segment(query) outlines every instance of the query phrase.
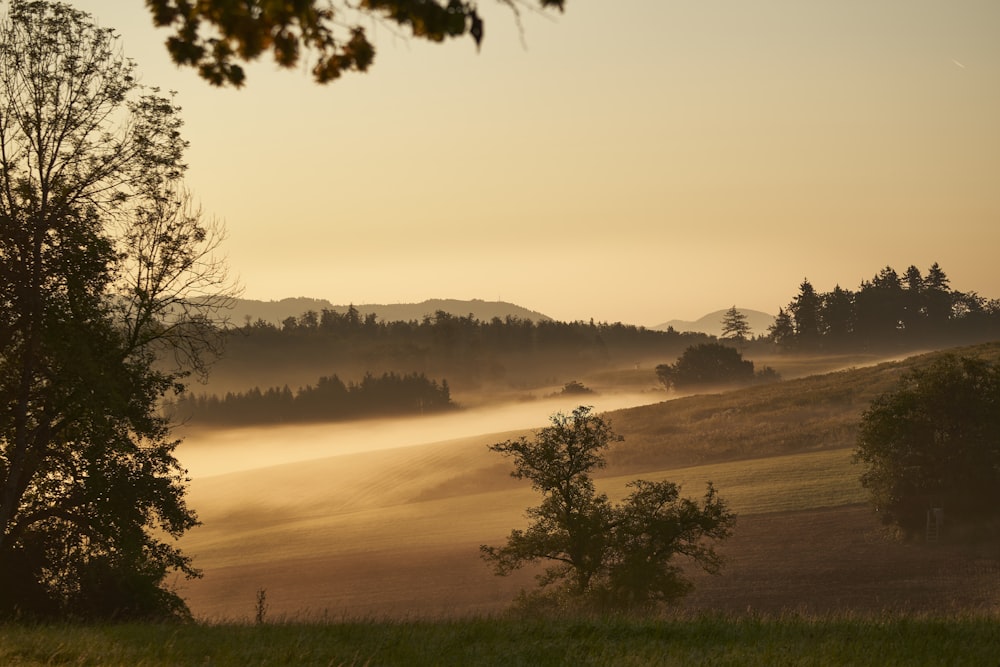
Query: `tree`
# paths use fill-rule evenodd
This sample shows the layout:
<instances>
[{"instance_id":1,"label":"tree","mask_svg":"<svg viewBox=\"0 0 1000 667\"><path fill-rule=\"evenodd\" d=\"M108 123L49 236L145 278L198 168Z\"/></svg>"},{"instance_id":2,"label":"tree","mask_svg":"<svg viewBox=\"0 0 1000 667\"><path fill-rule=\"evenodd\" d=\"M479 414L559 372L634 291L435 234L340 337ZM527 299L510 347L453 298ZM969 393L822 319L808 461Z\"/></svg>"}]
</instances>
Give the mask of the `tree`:
<instances>
[{"instance_id":1,"label":"tree","mask_svg":"<svg viewBox=\"0 0 1000 667\"><path fill-rule=\"evenodd\" d=\"M806 278L800 285L799 292L788 307L794 322L795 338L796 344L808 350L818 345L821 334L821 325L820 314L823 300Z\"/></svg>"},{"instance_id":2,"label":"tree","mask_svg":"<svg viewBox=\"0 0 1000 667\"><path fill-rule=\"evenodd\" d=\"M951 518L969 522L1000 517L1000 364L948 354L902 376L895 389L877 397L863 415L854 460L866 466L860 481L871 493L873 503L886 522L897 524L906 532L913 533L923 528L927 510L942 507Z\"/></svg>"},{"instance_id":3,"label":"tree","mask_svg":"<svg viewBox=\"0 0 1000 667\"><path fill-rule=\"evenodd\" d=\"M357 3L310 0L251 0L244 2L209 0L193 3L187 0L145 0L156 26L173 29L165 44L177 65L195 67L201 76L215 85L243 85L246 74L240 64L253 61L270 51L279 67L296 67L304 50L315 52L312 74L317 83L325 83L337 79L346 71L366 71L375 58L375 48L367 37L362 21L391 23L409 32L415 37L437 42L468 33L479 47L483 37L484 23L478 12L476 3L465 0L362 0ZM566 0L537 0L541 8L563 9ZM521 0L497 0L517 14Z\"/></svg>"},{"instance_id":4,"label":"tree","mask_svg":"<svg viewBox=\"0 0 1000 667\"><path fill-rule=\"evenodd\" d=\"M821 309L820 314L821 328L824 339L824 346L836 349L841 349L845 347L853 334L854 328L854 307L853 294L849 291L842 289L838 283L832 292L821 295Z\"/></svg>"},{"instance_id":5,"label":"tree","mask_svg":"<svg viewBox=\"0 0 1000 667\"><path fill-rule=\"evenodd\" d=\"M754 363L743 359L741 354L735 349L718 343L706 343L688 347L674 365L661 364L656 367L656 372L660 381L668 388L682 389L687 387L720 385L753 381L754 375Z\"/></svg>"},{"instance_id":6,"label":"tree","mask_svg":"<svg viewBox=\"0 0 1000 667\"><path fill-rule=\"evenodd\" d=\"M930 268L924 281L923 298L926 315L931 330L935 333L946 331L954 314L953 312L956 301L961 300L960 296L952 292L949 285L949 279L936 261Z\"/></svg>"},{"instance_id":7,"label":"tree","mask_svg":"<svg viewBox=\"0 0 1000 667\"><path fill-rule=\"evenodd\" d=\"M895 270L887 265L869 281L863 282L855 297L856 311L856 328L862 343L869 347L880 347L891 346L899 342L903 335L906 316L906 299L901 280Z\"/></svg>"},{"instance_id":8,"label":"tree","mask_svg":"<svg viewBox=\"0 0 1000 667\"><path fill-rule=\"evenodd\" d=\"M722 322L722 338L730 338L743 344L750 336L752 330L748 322L747 316L734 305L725 313Z\"/></svg>"},{"instance_id":9,"label":"tree","mask_svg":"<svg viewBox=\"0 0 1000 667\"><path fill-rule=\"evenodd\" d=\"M778 313L773 324L768 328L768 337L777 345L786 347L794 344L795 331L794 324L791 317L788 312L782 308L779 308Z\"/></svg>"},{"instance_id":10,"label":"tree","mask_svg":"<svg viewBox=\"0 0 1000 667\"><path fill-rule=\"evenodd\" d=\"M89 16L62 3L13 1L0 26L0 580L0 614L102 616L174 615L187 611L182 600L162 585L171 571L197 576L189 558L165 540L180 536L198 521L184 501L186 475L173 454L177 443L157 407L162 396L181 390L188 371L204 372L215 345L213 320L235 292L214 252L222 237L219 225L203 221L181 185L183 148L178 110L171 100L137 85L132 62L118 52L113 31L96 27Z\"/></svg>"},{"instance_id":11,"label":"tree","mask_svg":"<svg viewBox=\"0 0 1000 667\"><path fill-rule=\"evenodd\" d=\"M569 416L558 413L551 417L552 425L537 432L534 442L524 437L491 445L490 449L514 459L514 478L531 480L532 488L542 494L542 504L526 511L532 522L526 530L512 530L504 547L481 546L481 556L494 567L495 574L503 576L530 563L543 561L553 564L537 577L541 590L527 600L589 606L596 609L623 608L646 608L674 600L689 590L690 584L673 560L675 555L683 555L710 573L718 573L722 561L708 542L730 536L736 520L710 483L702 503L679 497L679 487L669 482L633 481L631 494L620 504L612 504L605 494L596 492L590 473L605 466L603 453L611 442L622 441L601 416L591 414L590 407L580 406Z\"/></svg>"}]
</instances>

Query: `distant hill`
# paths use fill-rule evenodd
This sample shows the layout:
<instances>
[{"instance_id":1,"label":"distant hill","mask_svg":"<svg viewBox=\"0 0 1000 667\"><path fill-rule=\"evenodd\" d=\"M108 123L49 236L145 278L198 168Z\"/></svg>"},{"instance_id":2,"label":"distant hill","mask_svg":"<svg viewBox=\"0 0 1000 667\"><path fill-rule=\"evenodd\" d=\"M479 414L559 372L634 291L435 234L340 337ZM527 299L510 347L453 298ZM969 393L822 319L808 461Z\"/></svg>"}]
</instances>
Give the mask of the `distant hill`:
<instances>
[{"instance_id":1,"label":"distant hill","mask_svg":"<svg viewBox=\"0 0 1000 667\"><path fill-rule=\"evenodd\" d=\"M698 332L720 337L722 333L722 321L729 308L711 312L695 321L673 320L651 327L652 329L666 331L670 327L679 332ZM753 336L765 334L776 318L772 315L760 311L738 308L746 317Z\"/></svg>"},{"instance_id":2,"label":"distant hill","mask_svg":"<svg viewBox=\"0 0 1000 667\"><path fill-rule=\"evenodd\" d=\"M456 316L472 316L485 322L495 317L504 318L508 316L535 321L551 320L544 314L509 303L498 301L439 299L431 299L419 303L399 304L354 304L355 309L363 316L374 312L379 321L420 321L426 316L432 316L440 310ZM288 317L296 317L310 310L318 313L325 309L343 313L348 310L349 305L334 305L329 300L304 297L296 297L273 301L239 299L229 314L231 325L240 326L249 318L252 322L260 319L270 323L279 324Z\"/></svg>"}]
</instances>

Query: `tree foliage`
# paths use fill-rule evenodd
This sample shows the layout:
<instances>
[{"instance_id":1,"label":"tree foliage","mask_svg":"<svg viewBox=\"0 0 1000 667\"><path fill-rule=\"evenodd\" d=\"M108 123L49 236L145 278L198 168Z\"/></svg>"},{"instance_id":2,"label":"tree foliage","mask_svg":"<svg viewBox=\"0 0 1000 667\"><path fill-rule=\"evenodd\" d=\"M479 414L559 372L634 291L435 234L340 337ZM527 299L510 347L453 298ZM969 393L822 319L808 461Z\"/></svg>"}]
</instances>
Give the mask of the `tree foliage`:
<instances>
[{"instance_id":1,"label":"tree foliage","mask_svg":"<svg viewBox=\"0 0 1000 667\"><path fill-rule=\"evenodd\" d=\"M733 305L725 314L722 321L722 337L732 339L741 343L749 339L752 333L752 329L748 321L747 315Z\"/></svg>"},{"instance_id":2,"label":"tree foliage","mask_svg":"<svg viewBox=\"0 0 1000 667\"><path fill-rule=\"evenodd\" d=\"M991 339L1000 334L1000 301L982 298L974 292L965 293L950 289L949 280L939 264L935 263L923 275L916 266L909 266L902 276L889 266L884 267L869 280L863 280L856 290L847 290L838 285L829 293L818 293L807 279L800 284L799 292L785 309L779 309L779 316L768 332L772 341L784 348L803 351L828 350L892 350L907 347L966 343Z\"/></svg>"},{"instance_id":3,"label":"tree foliage","mask_svg":"<svg viewBox=\"0 0 1000 667\"><path fill-rule=\"evenodd\" d=\"M631 492L623 502L613 505L605 494L597 492L590 473L605 466L603 454L610 443L621 440L602 417L591 414L591 409L582 405L570 415L556 414L551 419L552 425L539 431L533 441L524 437L495 444L489 448L514 460L514 478L531 480L532 488L542 494L541 504L526 511L531 523L526 530L513 529L504 547L481 546L481 554L498 575L505 575L527 564L543 561L551 565L538 576L541 592L528 598L534 601L588 606L597 609L642 609L669 602L685 594L691 586L673 557L683 555L710 573L718 573L722 561L709 542L730 536L736 519L710 483L702 503L679 497L679 487L669 482L631 481Z\"/></svg>"},{"instance_id":4,"label":"tree foliage","mask_svg":"<svg viewBox=\"0 0 1000 667\"><path fill-rule=\"evenodd\" d=\"M351 307L342 312L331 308L287 318L280 326L259 320L229 331L226 336L226 355L213 370L213 382L223 383L229 375L235 379L226 389L245 389L246 370L252 367L255 381L278 387L287 382L297 387L316 380L316 368L334 369L345 382L361 380L366 373L422 373L430 377L446 377L455 391L504 385L522 390L535 384L547 386L597 371L635 363L637 359L674 358L692 343L710 340L706 334L659 331L618 323L534 321L511 316L480 321L472 315L458 316L440 311L415 321L389 321Z\"/></svg>"},{"instance_id":5,"label":"tree foliage","mask_svg":"<svg viewBox=\"0 0 1000 667\"><path fill-rule=\"evenodd\" d=\"M940 507L954 520L971 522L1000 516L1000 365L975 358L944 355L902 377L896 389L879 396L862 416L855 461L864 464L862 483L871 493L873 503L886 521L897 524L910 534L923 528L927 510Z\"/></svg>"},{"instance_id":6,"label":"tree foliage","mask_svg":"<svg viewBox=\"0 0 1000 667\"><path fill-rule=\"evenodd\" d=\"M185 369L204 370L205 353L212 351L213 316L230 295L224 267L213 258L220 228L201 219L181 186L183 149L178 111L172 100L137 85L132 62L121 55L112 31L95 26L89 16L62 3L14 1L0 24L0 580L0 614L130 616L184 613L184 602L162 586L169 571L195 576L189 558L165 540L178 537L197 522L184 501L186 476L173 454L176 443L158 409L159 398L180 388ZM171 352L177 364L155 366L156 356Z\"/></svg>"},{"instance_id":7,"label":"tree foliage","mask_svg":"<svg viewBox=\"0 0 1000 667\"><path fill-rule=\"evenodd\" d=\"M754 378L754 365L752 361L744 360L736 349L719 343L704 343L687 348L675 364L661 364L656 367L656 373L661 382L669 388L681 389L699 386L716 386L730 384L751 382Z\"/></svg>"},{"instance_id":8,"label":"tree foliage","mask_svg":"<svg viewBox=\"0 0 1000 667\"><path fill-rule=\"evenodd\" d=\"M386 373L381 376L367 374L361 381L344 383L337 375L321 377L315 385L308 385L293 393L289 386L273 387L263 391L256 387L244 392L230 392L221 397L214 395L193 396L187 393L166 405L168 413L178 420L192 420L196 423L242 425L359 419L376 416L433 413L454 408L447 380L439 384L420 373L406 374Z\"/></svg>"},{"instance_id":9,"label":"tree foliage","mask_svg":"<svg viewBox=\"0 0 1000 667\"><path fill-rule=\"evenodd\" d=\"M155 25L173 30L165 44L176 64L196 68L201 76L215 85L242 85L246 77L241 63L253 61L269 51L279 66L290 68L298 64L304 51L314 53L312 75L317 83L328 83L348 71L366 71L374 61L375 48L368 38L364 23L384 23L406 30L414 37L437 42L469 33L478 47L484 36L484 23L475 3L463 0L361 0L357 3L314 0L251 0L243 3L220 0L145 0ZM563 9L565 0L537 0L541 8ZM496 0L517 14L522 0Z\"/></svg>"}]
</instances>

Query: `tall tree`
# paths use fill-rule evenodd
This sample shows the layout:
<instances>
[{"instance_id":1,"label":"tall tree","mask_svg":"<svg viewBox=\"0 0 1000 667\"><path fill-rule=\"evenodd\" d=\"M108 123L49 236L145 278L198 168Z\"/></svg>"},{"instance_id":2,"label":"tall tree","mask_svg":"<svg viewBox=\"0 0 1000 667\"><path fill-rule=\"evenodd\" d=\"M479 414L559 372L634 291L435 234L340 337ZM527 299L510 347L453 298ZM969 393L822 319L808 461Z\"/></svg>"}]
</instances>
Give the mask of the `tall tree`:
<instances>
[{"instance_id":1,"label":"tall tree","mask_svg":"<svg viewBox=\"0 0 1000 667\"><path fill-rule=\"evenodd\" d=\"M795 329L791 316L788 311L779 307L778 313L773 324L768 329L768 337L777 345L783 347L789 347L794 343Z\"/></svg>"},{"instance_id":2,"label":"tall tree","mask_svg":"<svg viewBox=\"0 0 1000 667\"><path fill-rule=\"evenodd\" d=\"M895 270L887 265L869 281L863 281L855 297L856 309L856 327L861 343L869 347L891 347L903 338L906 314L906 300L901 279Z\"/></svg>"},{"instance_id":3,"label":"tall tree","mask_svg":"<svg viewBox=\"0 0 1000 667\"><path fill-rule=\"evenodd\" d=\"M97 27L86 14L59 2L13 1L0 28L0 470L0 613L128 615L184 613L184 603L162 585L169 571L197 575L188 557L167 541L195 525L196 517L184 502L186 475L172 453L177 443L157 408L161 396L180 389L185 372L205 369L206 353L212 352L212 319L232 295L224 266L213 257L222 230L202 220L181 186L183 148L177 106L168 98L137 86L133 63L120 54L113 31Z\"/></svg>"},{"instance_id":4,"label":"tall tree","mask_svg":"<svg viewBox=\"0 0 1000 667\"><path fill-rule=\"evenodd\" d=\"M842 348L847 345L854 331L854 307L853 294L849 291L842 289L838 283L832 292L821 295L821 303L820 320L825 346L833 348Z\"/></svg>"},{"instance_id":5,"label":"tall tree","mask_svg":"<svg viewBox=\"0 0 1000 667\"><path fill-rule=\"evenodd\" d=\"M926 335L927 325L927 314L924 281L920 271L915 265L910 265L906 270L903 280L904 285L903 306L903 326L907 337L910 341L919 339Z\"/></svg>"},{"instance_id":6,"label":"tall tree","mask_svg":"<svg viewBox=\"0 0 1000 667\"><path fill-rule=\"evenodd\" d=\"M383 22L397 25L415 37L436 42L468 33L479 47L484 35L484 21L478 12L476 3L464 0L363 0L359 2L310 0L250 0L243 2L220 0L145 0L156 25L174 30L165 45L177 65L195 67L203 78L216 85L242 85L246 77L241 63L250 62L270 52L278 65L288 68L296 66L305 50L316 54L311 72L318 83L326 83L338 78L346 71L366 71L375 58L375 47L368 39L363 23ZM563 9L566 0L537 0L541 8ZM514 12L516 18L522 0L496 0Z\"/></svg>"},{"instance_id":7,"label":"tall tree","mask_svg":"<svg viewBox=\"0 0 1000 667\"><path fill-rule=\"evenodd\" d=\"M948 277L936 261L928 271L923 283L923 300L929 327L932 332L939 333L946 330L953 316L954 302L957 296L952 293Z\"/></svg>"},{"instance_id":8,"label":"tall tree","mask_svg":"<svg viewBox=\"0 0 1000 667\"><path fill-rule=\"evenodd\" d=\"M739 343L743 343L747 341L751 335L752 329L748 322L747 316L734 305L724 314L722 322L722 337L734 340Z\"/></svg>"},{"instance_id":9,"label":"tall tree","mask_svg":"<svg viewBox=\"0 0 1000 667\"><path fill-rule=\"evenodd\" d=\"M808 280L804 279L800 286L798 294L788 307L794 322L796 345L807 348L817 347L821 335L820 322L820 314L822 299Z\"/></svg>"}]
</instances>

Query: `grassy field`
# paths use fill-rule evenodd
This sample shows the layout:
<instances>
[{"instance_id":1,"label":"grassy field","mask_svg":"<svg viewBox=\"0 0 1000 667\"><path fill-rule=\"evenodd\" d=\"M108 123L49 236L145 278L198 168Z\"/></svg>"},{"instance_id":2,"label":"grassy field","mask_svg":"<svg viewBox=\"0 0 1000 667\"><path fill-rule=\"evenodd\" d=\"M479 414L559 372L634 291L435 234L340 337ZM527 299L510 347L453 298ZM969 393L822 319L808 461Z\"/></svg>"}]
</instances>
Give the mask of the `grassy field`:
<instances>
[{"instance_id":1,"label":"grassy field","mask_svg":"<svg viewBox=\"0 0 1000 667\"><path fill-rule=\"evenodd\" d=\"M508 464L485 446L519 433L483 434L432 444L334 456L194 479L189 500L204 523L181 542L205 573L203 580L175 582L199 621L185 626L0 626L0 665L314 665L922 665L996 664L1000 651L1000 546L995 542L902 543L892 539L866 504L851 453L859 418L866 405L920 359L909 360L835 371L742 390L685 398L609 413L613 427L626 438L609 452L609 465L596 480L600 489L617 499L634 478L678 481L685 496L700 496L710 479L739 516L735 534L720 549L727 561L721 577L694 572L695 592L658 619L513 619L503 614L520 589L534 586L532 571L496 578L477 556L480 543L500 544L512 528L524 526L523 510L539 501L527 485L510 478ZM267 624L254 625L256 593L267 591ZM976 348L974 353L1000 359L1000 343Z\"/></svg>"},{"instance_id":2,"label":"grassy field","mask_svg":"<svg viewBox=\"0 0 1000 667\"><path fill-rule=\"evenodd\" d=\"M351 617L453 617L501 613L521 588L533 586L531 571L506 578L495 578L478 557L479 544L500 544L512 528L524 526L523 510L539 501L527 484L509 478L509 464L485 446L517 433L471 436L441 443L330 457L193 480L190 499L205 524L187 535L182 545L205 571L204 580L176 582L199 619L220 620L252 617L255 591L266 588L275 614L325 613ZM897 553L866 506L851 453L859 417L874 395L889 388L914 360L811 376L737 391L690 397L609 413L614 428L626 438L614 447L596 484L614 498L621 497L628 481L639 478L680 482L684 495L700 497L709 479L740 516L736 534L724 548L731 559L722 576L702 582L686 605L696 610L807 609L816 613L845 610L845 599L868 613L890 607L933 612L941 606L983 608L980 592L994 590L996 577L980 553L952 554L940 562L911 549ZM948 563L963 571L983 572L954 589ZM977 347L978 353L997 355L1000 345ZM893 592L887 597L879 592L879 579ZM840 553L840 562L823 560L828 553ZM822 520L823 530L812 533L814 522ZM826 509L821 518L809 512Z\"/></svg>"},{"instance_id":3,"label":"grassy field","mask_svg":"<svg viewBox=\"0 0 1000 667\"><path fill-rule=\"evenodd\" d=\"M114 666L201 665L249 667L255 665L291 666L395 666L588 665L707 665L718 666L923 665L978 666L996 664L1000 643L996 619L981 617L940 618L924 617L850 617L816 618L793 616L774 618L746 615L735 618L716 616L660 621L627 618L531 620L492 618L439 621L355 622L248 625L0 627L0 664L15 666L42 665Z\"/></svg>"}]
</instances>

